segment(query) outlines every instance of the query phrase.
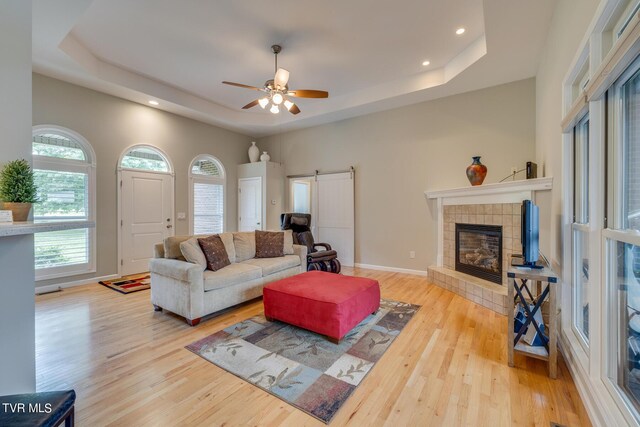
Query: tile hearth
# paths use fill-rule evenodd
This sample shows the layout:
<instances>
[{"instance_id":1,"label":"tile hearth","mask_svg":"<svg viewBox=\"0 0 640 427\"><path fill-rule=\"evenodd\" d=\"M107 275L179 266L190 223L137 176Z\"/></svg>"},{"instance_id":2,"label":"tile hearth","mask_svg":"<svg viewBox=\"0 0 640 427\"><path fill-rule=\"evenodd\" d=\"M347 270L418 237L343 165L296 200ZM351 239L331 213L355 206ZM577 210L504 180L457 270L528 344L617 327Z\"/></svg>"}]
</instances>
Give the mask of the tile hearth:
<instances>
[{"instance_id":1,"label":"tile hearth","mask_svg":"<svg viewBox=\"0 0 640 427\"><path fill-rule=\"evenodd\" d=\"M432 283L444 289L446 289L474 302L503 315L507 315L507 287L503 286L463 273L444 267L439 267L433 266L428 268L428 277Z\"/></svg>"}]
</instances>

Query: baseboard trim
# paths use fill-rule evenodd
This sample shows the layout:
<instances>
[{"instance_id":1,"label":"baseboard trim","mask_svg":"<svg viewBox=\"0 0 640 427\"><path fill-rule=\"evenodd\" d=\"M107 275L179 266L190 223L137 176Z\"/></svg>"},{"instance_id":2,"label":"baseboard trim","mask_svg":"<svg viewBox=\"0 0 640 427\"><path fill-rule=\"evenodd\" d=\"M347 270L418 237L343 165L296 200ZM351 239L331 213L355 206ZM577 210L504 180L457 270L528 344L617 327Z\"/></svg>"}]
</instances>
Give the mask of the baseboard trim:
<instances>
[{"instance_id":1,"label":"baseboard trim","mask_svg":"<svg viewBox=\"0 0 640 427\"><path fill-rule=\"evenodd\" d=\"M603 425L600 409L597 404L596 398L593 394L592 390L589 386L589 382L586 378L586 374L579 365L571 349L571 347L563 333L560 330L558 343L559 351L563 357L576 386L576 387L591 421L594 426L599 426Z\"/></svg>"},{"instance_id":2,"label":"baseboard trim","mask_svg":"<svg viewBox=\"0 0 640 427\"><path fill-rule=\"evenodd\" d=\"M633 425L630 421L624 418L625 416L615 402L606 386L600 379L590 378L589 374L583 370L572 347L571 340L563 331L559 331L559 350L563 357L573 379L591 422L594 427L617 425Z\"/></svg>"},{"instance_id":3,"label":"baseboard trim","mask_svg":"<svg viewBox=\"0 0 640 427\"><path fill-rule=\"evenodd\" d=\"M115 279L120 276L116 274L109 275L103 276L84 279L62 283L35 287L35 294L48 293L56 291L62 289L85 285L99 282L99 281Z\"/></svg>"},{"instance_id":4,"label":"baseboard trim","mask_svg":"<svg viewBox=\"0 0 640 427\"><path fill-rule=\"evenodd\" d=\"M376 265L359 263L355 263L354 266L358 268L369 269L375 270L392 272L408 274L421 276L428 277L428 272L426 271L410 269Z\"/></svg>"}]
</instances>

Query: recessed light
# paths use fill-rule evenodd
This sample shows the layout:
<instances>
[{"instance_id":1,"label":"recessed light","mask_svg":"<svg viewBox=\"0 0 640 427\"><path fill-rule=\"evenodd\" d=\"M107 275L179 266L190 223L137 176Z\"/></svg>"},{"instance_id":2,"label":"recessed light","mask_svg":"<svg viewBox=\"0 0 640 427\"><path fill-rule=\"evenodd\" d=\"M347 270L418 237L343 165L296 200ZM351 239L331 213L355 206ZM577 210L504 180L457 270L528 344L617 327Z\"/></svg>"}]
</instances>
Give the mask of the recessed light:
<instances>
[{"instance_id":1,"label":"recessed light","mask_svg":"<svg viewBox=\"0 0 640 427\"><path fill-rule=\"evenodd\" d=\"M423 67L424 66L426 66L430 65L430 61L426 60L422 62Z\"/></svg>"},{"instance_id":2,"label":"recessed light","mask_svg":"<svg viewBox=\"0 0 640 427\"><path fill-rule=\"evenodd\" d=\"M459 35L460 35L464 34L466 30L464 29L466 28L460 28L456 30L456 34Z\"/></svg>"},{"instance_id":3,"label":"recessed light","mask_svg":"<svg viewBox=\"0 0 640 427\"><path fill-rule=\"evenodd\" d=\"M159 102L154 100L152 100L148 101L149 104L154 106L158 106L159 104Z\"/></svg>"}]
</instances>

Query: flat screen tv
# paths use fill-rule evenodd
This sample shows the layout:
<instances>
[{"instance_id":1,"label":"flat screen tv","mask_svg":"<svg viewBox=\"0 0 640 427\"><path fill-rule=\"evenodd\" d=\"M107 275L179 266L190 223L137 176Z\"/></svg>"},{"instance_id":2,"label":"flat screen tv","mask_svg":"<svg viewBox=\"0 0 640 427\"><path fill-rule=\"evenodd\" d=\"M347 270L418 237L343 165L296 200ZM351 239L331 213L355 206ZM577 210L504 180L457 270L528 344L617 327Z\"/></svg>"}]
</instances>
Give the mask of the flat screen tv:
<instances>
[{"instance_id":1,"label":"flat screen tv","mask_svg":"<svg viewBox=\"0 0 640 427\"><path fill-rule=\"evenodd\" d=\"M522 252L523 260L522 265L534 268L540 267L536 264L539 258L539 208L530 200L524 200L521 207L521 232Z\"/></svg>"}]
</instances>

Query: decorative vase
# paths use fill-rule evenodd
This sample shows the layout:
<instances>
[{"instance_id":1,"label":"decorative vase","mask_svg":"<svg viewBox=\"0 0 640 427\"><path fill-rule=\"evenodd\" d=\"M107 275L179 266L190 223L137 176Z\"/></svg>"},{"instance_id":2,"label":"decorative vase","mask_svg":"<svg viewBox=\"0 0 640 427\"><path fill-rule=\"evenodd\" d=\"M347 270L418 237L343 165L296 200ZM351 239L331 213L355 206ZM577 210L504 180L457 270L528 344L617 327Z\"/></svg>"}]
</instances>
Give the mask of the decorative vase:
<instances>
[{"instance_id":1,"label":"decorative vase","mask_svg":"<svg viewBox=\"0 0 640 427\"><path fill-rule=\"evenodd\" d=\"M20 222L27 221L32 207L32 203L16 203L4 202L3 207L6 210L10 210L12 213L14 222Z\"/></svg>"},{"instance_id":2,"label":"decorative vase","mask_svg":"<svg viewBox=\"0 0 640 427\"><path fill-rule=\"evenodd\" d=\"M258 162L260 155L260 151L258 147L256 146L256 142L252 141L251 145L248 150L248 155L251 163L253 163Z\"/></svg>"},{"instance_id":3,"label":"decorative vase","mask_svg":"<svg viewBox=\"0 0 640 427\"><path fill-rule=\"evenodd\" d=\"M268 154L266 150L260 157L260 160L263 162L267 162L271 159L269 154Z\"/></svg>"},{"instance_id":4,"label":"decorative vase","mask_svg":"<svg viewBox=\"0 0 640 427\"><path fill-rule=\"evenodd\" d=\"M487 167L483 164L480 161L481 156L474 156L472 164L467 167L466 172L467 177L472 186L477 186L482 184L487 174Z\"/></svg>"}]
</instances>

